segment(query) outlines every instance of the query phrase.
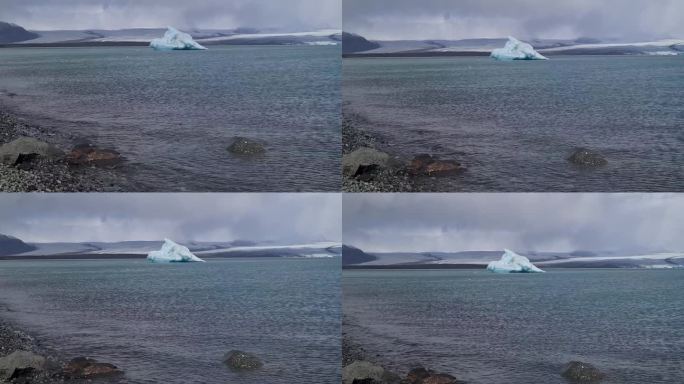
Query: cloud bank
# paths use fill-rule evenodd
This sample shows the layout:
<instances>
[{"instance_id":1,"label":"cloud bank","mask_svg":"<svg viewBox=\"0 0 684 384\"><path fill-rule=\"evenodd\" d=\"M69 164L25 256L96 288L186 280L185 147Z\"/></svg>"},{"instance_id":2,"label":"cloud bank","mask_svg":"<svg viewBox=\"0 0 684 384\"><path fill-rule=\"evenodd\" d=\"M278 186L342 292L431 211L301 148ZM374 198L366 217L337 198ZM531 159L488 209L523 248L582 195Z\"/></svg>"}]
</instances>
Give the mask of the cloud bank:
<instances>
[{"instance_id":1,"label":"cloud bank","mask_svg":"<svg viewBox=\"0 0 684 384\"><path fill-rule=\"evenodd\" d=\"M499 250L507 248L523 251L546 251L569 252L578 250L631 252L684 251L684 195L670 194L371 194L354 195L348 194L343 197L343 239L346 244L377 252Z\"/></svg>"},{"instance_id":2,"label":"cloud bank","mask_svg":"<svg viewBox=\"0 0 684 384\"><path fill-rule=\"evenodd\" d=\"M684 25L681 21L684 10L684 1L678 0L559 0L555 1L539 0L423 0L345 0L343 4L344 29L376 40L416 40L439 39L490 38L504 37L512 35L522 38L549 38L572 39L580 37L613 38L628 41L659 39L669 37L684 38Z\"/></svg>"},{"instance_id":3,"label":"cloud bank","mask_svg":"<svg viewBox=\"0 0 684 384\"><path fill-rule=\"evenodd\" d=\"M234 240L275 241L290 243L317 241L341 241L341 196L336 194L122 194L5 194L0 197L0 233L14 236L29 242L109 242L143 240L160 240L167 237L180 241L230 241Z\"/></svg>"},{"instance_id":4,"label":"cloud bank","mask_svg":"<svg viewBox=\"0 0 684 384\"><path fill-rule=\"evenodd\" d=\"M341 0L206 0L198 1L174 0L2 0L0 7L0 21L12 22L33 30L159 28L171 25L181 28L231 29L239 27L268 28L299 30L341 27Z\"/></svg>"}]
</instances>

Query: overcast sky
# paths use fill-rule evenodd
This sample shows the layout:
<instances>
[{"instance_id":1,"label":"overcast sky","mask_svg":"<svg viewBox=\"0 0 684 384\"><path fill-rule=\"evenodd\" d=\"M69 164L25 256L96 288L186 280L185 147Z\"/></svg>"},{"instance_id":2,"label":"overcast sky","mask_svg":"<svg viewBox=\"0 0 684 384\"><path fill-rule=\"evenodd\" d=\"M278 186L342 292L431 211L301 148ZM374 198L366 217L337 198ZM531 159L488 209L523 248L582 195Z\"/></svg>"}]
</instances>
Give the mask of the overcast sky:
<instances>
[{"instance_id":1,"label":"overcast sky","mask_svg":"<svg viewBox=\"0 0 684 384\"><path fill-rule=\"evenodd\" d=\"M318 241L341 241L341 198L339 194L251 194L0 194L0 233L17 237L28 242L107 242L131 240L161 240L168 237L177 241L218 241L249 240L258 241L271 240L292 243Z\"/></svg>"},{"instance_id":2,"label":"overcast sky","mask_svg":"<svg viewBox=\"0 0 684 384\"><path fill-rule=\"evenodd\" d=\"M390 194L356 195L346 194L343 199L344 243L372 252L412 251L432 251L501 250L507 248L519 251L551 251L566 252L578 250L640 252L663 251L684 251L684 195L642 194L440 194Z\"/></svg>"},{"instance_id":3,"label":"overcast sky","mask_svg":"<svg viewBox=\"0 0 684 384\"><path fill-rule=\"evenodd\" d=\"M230 29L238 27L275 28L298 30L329 28L341 28L341 0L201 0L197 1L179 0L0 0L0 21L12 22L33 30L76 29L110 29L175 26L179 28L203 28Z\"/></svg>"},{"instance_id":4,"label":"overcast sky","mask_svg":"<svg viewBox=\"0 0 684 384\"><path fill-rule=\"evenodd\" d=\"M666 37L684 38L684 1L678 0L460 0L344 0L343 7L344 29L376 40L402 40L485 38L504 37L511 35L521 38L575 38L579 37L616 38L623 40L647 40Z\"/></svg>"}]
</instances>

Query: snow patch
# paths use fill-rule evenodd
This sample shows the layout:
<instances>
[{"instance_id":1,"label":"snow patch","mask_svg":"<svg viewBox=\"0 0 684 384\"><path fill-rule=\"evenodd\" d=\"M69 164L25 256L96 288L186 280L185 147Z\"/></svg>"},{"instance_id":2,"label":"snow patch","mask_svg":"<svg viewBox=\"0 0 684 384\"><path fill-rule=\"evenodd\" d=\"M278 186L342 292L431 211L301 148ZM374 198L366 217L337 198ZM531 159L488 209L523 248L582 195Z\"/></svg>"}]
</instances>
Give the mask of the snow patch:
<instances>
[{"instance_id":1,"label":"snow patch","mask_svg":"<svg viewBox=\"0 0 684 384\"><path fill-rule=\"evenodd\" d=\"M204 50L208 49L194 41L194 40L189 34L179 31L172 27L168 27L167 31L165 32L164 37L152 40L150 46L156 50L161 50L165 51L172 50Z\"/></svg>"},{"instance_id":2,"label":"snow patch","mask_svg":"<svg viewBox=\"0 0 684 384\"><path fill-rule=\"evenodd\" d=\"M152 262L161 263L186 262L203 262L205 261L192 254L187 247L178 244L166 238L165 241L160 251L153 251L148 254L147 259Z\"/></svg>"},{"instance_id":3,"label":"snow patch","mask_svg":"<svg viewBox=\"0 0 684 384\"><path fill-rule=\"evenodd\" d=\"M509 37L505 47L493 50L490 56L498 60L506 61L513 60L548 60L547 58L536 51L533 48L530 44L522 42L513 37Z\"/></svg>"},{"instance_id":4,"label":"snow patch","mask_svg":"<svg viewBox=\"0 0 684 384\"><path fill-rule=\"evenodd\" d=\"M509 250L505 250L501 260L492 262L487 266L487 270L497 273L543 273L544 271L538 268L531 263L528 258L517 254Z\"/></svg>"},{"instance_id":5,"label":"snow patch","mask_svg":"<svg viewBox=\"0 0 684 384\"><path fill-rule=\"evenodd\" d=\"M657 51L653 52L647 52L647 55L654 56L676 56L680 55L676 52L672 51Z\"/></svg>"}]
</instances>

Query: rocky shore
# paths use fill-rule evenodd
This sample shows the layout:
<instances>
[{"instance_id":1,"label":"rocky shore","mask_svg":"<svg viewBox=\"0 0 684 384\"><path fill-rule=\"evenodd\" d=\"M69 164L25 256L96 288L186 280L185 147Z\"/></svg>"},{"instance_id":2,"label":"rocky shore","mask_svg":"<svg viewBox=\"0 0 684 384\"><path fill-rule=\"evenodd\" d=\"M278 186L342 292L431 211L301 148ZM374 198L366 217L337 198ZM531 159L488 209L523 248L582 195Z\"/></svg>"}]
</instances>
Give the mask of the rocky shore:
<instances>
[{"instance_id":1,"label":"rocky shore","mask_svg":"<svg viewBox=\"0 0 684 384\"><path fill-rule=\"evenodd\" d=\"M19 330L12 324L0 318L0 383L63 384L72 384L88 382L125 383L123 372L113 365L99 362L90 358L80 357L68 360L57 352L43 347L39 341L26 333ZM0 312L9 310L0 306Z\"/></svg>"},{"instance_id":2,"label":"rocky shore","mask_svg":"<svg viewBox=\"0 0 684 384\"><path fill-rule=\"evenodd\" d=\"M98 150L90 149L91 153L87 154L82 153L83 145L78 138L61 136L57 133L47 128L33 125L21 118L9 113L0 104L0 146L6 152L12 149L8 144L13 143L20 139L47 145L51 148L56 148L65 155L55 157L31 156L22 156L21 161L7 162L0 162L0 192L124 192L133 190L117 167L112 165L111 158L106 165L104 156L113 156L117 152L109 150ZM93 154L100 156L93 158ZM87 159L92 161L83 161Z\"/></svg>"},{"instance_id":3,"label":"rocky shore","mask_svg":"<svg viewBox=\"0 0 684 384\"><path fill-rule=\"evenodd\" d=\"M456 384L467 383L448 373L435 371L428 368L419 366L413 367L406 373L400 373L391 371L382 366L381 356L369 353L344 330L355 326L344 316L343 321L342 354L343 366L342 380L343 384ZM580 361L572 361L560 367L558 374L570 384L599 384L608 376L597 367L589 363Z\"/></svg>"},{"instance_id":4,"label":"rocky shore","mask_svg":"<svg viewBox=\"0 0 684 384\"><path fill-rule=\"evenodd\" d=\"M400 155L390 153L390 144L385 140L362 130L358 127L366 123L361 116L350 113L343 113L342 137L343 141L343 192L428 192L434 190L433 182L436 177L446 177L467 171L460 163L452 159L441 159L429 154L417 154L410 158L405 158Z\"/></svg>"}]
</instances>

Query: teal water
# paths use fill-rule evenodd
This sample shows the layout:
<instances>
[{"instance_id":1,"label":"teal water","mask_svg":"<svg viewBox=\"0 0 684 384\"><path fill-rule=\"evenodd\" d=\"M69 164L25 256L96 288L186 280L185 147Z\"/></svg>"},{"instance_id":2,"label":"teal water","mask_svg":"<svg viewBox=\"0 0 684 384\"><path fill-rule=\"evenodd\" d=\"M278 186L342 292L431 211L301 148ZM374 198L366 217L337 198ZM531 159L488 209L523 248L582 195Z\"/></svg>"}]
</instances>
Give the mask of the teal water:
<instances>
[{"instance_id":1,"label":"teal water","mask_svg":"<svg viewBox=\"0 0 684 384\"><path fill-rule=\"evenodd\" d=\"M684 55L670 57L608 56L555 56L547 61L498 62L489 58L437 58L345 59L343 65L343 98L345 114L358 114L360 127L383 137L392 145L391 150L409 158L418 154L427 153L462 162L469 170L465 174L430 181L428 188L437 191L577 191L592 192L617 191L683 191L684 184ZM566 161L576 147L586 147L602 153L609 161L608 167L594 170L579 169Z\"/></svg>"},{"instance_id":2,"label":"teal water","mask_svg":"<svg viewBox=\"0 0 684 384\"><path fill-rule=\"evenodd\" d=\"M607 374L606 383L684 383L684 274L679 271L612 270L552 270L547 274L499 275L483 271L428 271L344 271L343 276L343 310L345 318L344 332L387 366L404 373L413 366L421 364L434 369L448 372L469 383L566 383L560 374L563 365L573 359L593 363Z\"/></svg>"},{"instance_id":3,"label":"teal water","mask_svg":"<svg viewBox=\"0 0 684 384\"><path fill-rule=\"evenodd\" d=\"M157 191L339 191L340 137L340 47L216 46L207 51L156 52L147 47L53 48L10 48L0 50L0 93L16 93L14 97L1 100L14 110L70 139L87 139L99 145L114 147L128 159L124 169L137 189ZM234 136L245 136L267 143L268 154L255 160L236 159L226 151Z\"/></svg>"},{"instance_id":4,"label":"teal water","mask_svg":"<svg viewBox=\"0 0 684 384\"><path fill-rule=\"evenodd\" d=\"M339 260L238 259L234 260L213 260L205 264L171 265L150 264L144 261L10 261L0 263L0 302L7 305L11 312L0 312L34 335L44 344L61 352L68 358L85 355L117 365L126 372L126 383L287 383L297 382L338 384L340 380L340 313ZM261 357L265 367L258 372L239 374L231 372L222 362L223 354L233 349L249 351Z\"/></svg>"}]
</instances>

